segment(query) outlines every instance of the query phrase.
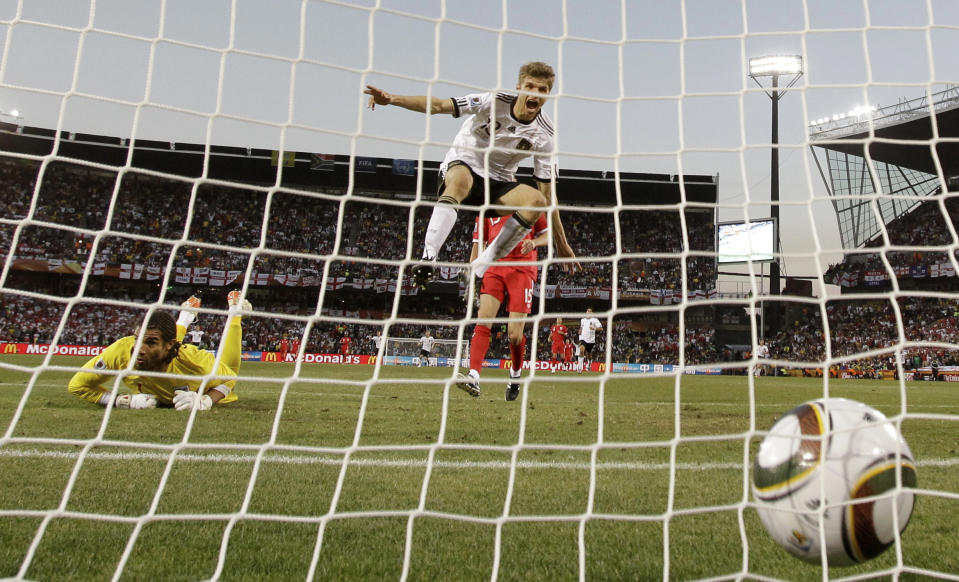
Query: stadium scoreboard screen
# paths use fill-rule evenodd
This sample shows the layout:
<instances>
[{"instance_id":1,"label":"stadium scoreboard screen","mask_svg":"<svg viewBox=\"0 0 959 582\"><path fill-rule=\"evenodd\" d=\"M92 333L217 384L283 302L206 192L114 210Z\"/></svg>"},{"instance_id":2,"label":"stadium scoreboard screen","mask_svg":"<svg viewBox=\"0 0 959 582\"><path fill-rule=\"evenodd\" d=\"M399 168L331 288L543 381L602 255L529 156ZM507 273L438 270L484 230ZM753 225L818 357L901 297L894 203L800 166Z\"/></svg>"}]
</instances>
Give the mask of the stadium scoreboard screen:
<instances>
[{"instance_id":1,"label":"stadium scoreboard screen","mask_svg":"<svg viewBox=\"0 0 959 582\"><path fill-rule=\"evenodd\" d=\"M773 218L748 221L721 222L717 225L717 245L718 263L741 263L749 261L758 262L771 262L774 257L774 244L777 234L777 224Z\"/></svg>"}]
</instances>

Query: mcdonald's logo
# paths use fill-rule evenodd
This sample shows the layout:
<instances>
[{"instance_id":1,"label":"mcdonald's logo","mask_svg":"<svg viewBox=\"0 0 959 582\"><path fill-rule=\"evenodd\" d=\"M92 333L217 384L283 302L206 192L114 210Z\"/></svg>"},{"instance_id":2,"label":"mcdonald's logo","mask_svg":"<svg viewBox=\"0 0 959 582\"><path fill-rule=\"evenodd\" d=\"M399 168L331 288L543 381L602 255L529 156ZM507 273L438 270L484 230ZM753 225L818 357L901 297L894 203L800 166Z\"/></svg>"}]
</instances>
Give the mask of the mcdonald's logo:
<instances>
[{"instance_id":1,"label":"mcdonald's logo","mask_svg":"<svg viewBox=\"0 0 959 582\"><path fill-rule=\"evenodd\" d=\"M598 366L598 371L601 372L605 372L606 370L606 364L604 363L599 363Z\"/></svg>"},{"instance_id":2,"label":"mcdonald's logo","mask_svg":"<svg viewBox=\"0 0 959 582\"><path fill-rule=\"evenodd\" d=\"M3 354L15 354L19 353L17 344L13 343L5 343L3 347Z\"/></svg>"},{"instance_id":3,"label":"mcdonald's logo","mask_svg":"<svg viewBox=\"0 0 959 582\"><path fill-rule=\"evenodd\" d=\"M277 362L278 360L278 354L275 352L266 352L264 356L264 361L267 362Z\"/></svg>"},{"instance_id":4,"label":"mcdonald's logo","mask_svg":"<svg viewBox=\"0 0 959 582\"><path fill-rule=\"evenodd\" d=\"M512 360L510 359L505 359L507 360L503 360L504 364L503 367L507 369L511 369L512 367Z\"/></svg>"},{"instance_id":5,"label":"mcdonald's logo","mask_svg":"<svg viewBox=\"0 0 959 582\"><path fill-rule=\"evenodd\" d=\"M377 356L370 356L368 360L368 364L371 365L375 365L377 361Z\"/></svg>"}]
</instances>

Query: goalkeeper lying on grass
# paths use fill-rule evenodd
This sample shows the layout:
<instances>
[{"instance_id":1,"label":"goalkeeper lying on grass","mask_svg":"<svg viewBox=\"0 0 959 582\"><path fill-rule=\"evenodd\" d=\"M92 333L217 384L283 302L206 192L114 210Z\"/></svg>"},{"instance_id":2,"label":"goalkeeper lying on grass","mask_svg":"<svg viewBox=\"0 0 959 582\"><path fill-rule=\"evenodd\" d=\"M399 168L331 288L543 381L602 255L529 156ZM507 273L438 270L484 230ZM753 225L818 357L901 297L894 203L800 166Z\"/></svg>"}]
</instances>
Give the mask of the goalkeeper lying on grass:
<instances>
[{"instance_id":1,"label":"goalkeeper lying on grass","mask_svg":"<svg viewBox=\"0 0 959 582\"><path fill-rule=\"evenodd\" d=\"M177 322L166 312L154 312L146 323L140 348L135 357L133 353L140 329L133 335L121 338L109 346L99 355L92 358L73 377L68 386L69 392L84 400L106 406L111 404L117 408L143 409L161 406L172 406L179 410L190 410L195 407L207 411L216 403L225 404L238 399L233 390L241 359L241 318L239 314L230 314L220 362L214 372L215 356L192 345L180 343L195 315L188 311L182 311ZM131 371L121 375L122 382L129 388L132 394L120 394L112 399L112 387L116 374L100 372L105 370L118 371L127 370L131 359L135 359ZM239 291L233 291L227 296L231 312L241 306ZM199 307L199 300L192 296L183 306ZM177 377L162 377L149 375L150 371L177 375ZM242 301L242 308L251 311L249 301ZM212 373L216 376L203 383L203 377Z\"/></svg>"}]
</instances>

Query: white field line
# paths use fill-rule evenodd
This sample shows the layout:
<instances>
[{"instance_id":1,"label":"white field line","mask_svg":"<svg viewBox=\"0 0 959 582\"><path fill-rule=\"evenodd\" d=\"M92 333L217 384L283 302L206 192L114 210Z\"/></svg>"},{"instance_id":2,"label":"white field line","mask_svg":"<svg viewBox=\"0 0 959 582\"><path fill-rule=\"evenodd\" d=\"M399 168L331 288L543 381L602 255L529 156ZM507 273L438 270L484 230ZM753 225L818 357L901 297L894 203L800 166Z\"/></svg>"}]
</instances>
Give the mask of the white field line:
<instances>
[{"instance_id":1,"label":"white field line","mask_svg":"<svg viewBox=\"0 0 959 582\"><path fill-rule=\"evenodd\" d=\"M299 385L290 392L298 396L319 396L353 398L359 400L362 395L362 386L351 392L337 392L325 390L313 390L303 386ZM701 407L748 409L748 402L679 400L682 409ZM677 403L673 400L646 400L626 401L607 397L611 404L617 407L630 406L655 406L674 407ZM275 396L278 392L274 387L264 388L252 385L241 387L237 391L241 399L244 393L268 393ZM790 404L772 402L756 402L756 409L770 409L781 412ZM956 409L956 405L952 403L937 404L933 403L925 403L914 408L931 409ZM438 395L431 395L403 394L402 399L435 401ZM370 398L393 399L397 394L383 391L374 387ZM56 383L36 383L35 387L54 388L62 388L67 396L65 385ZM535 387L541 389L555 388L550 384L540 384ZM499 385L503 382L490 380L489 383ZM573 400L563 400L558 403L569 403ZM124 393L127 389L121 388L120 393ZM390 381L380 379L382 384ZM481 380L481 384L485 384L487 380Z\"/></svg>"},{"instance_id":2,"label":"white field line","mask_svg":"<svg viewBox=\"0 0 959 582\"><path fill-rule=\"evenodd\" d=\"M294 465L342 465L344 458L327 454L315 456L299 455L267 454L262 458L264 462ZM85 458L100 460L135 461L142 460L165 461L169 459L169 454L150 452L90 452ZM349 462L350 466L373 467L417 468L426 466L426 460L397 458L367 459L352 457ZM176 456L177 461L200 462L254 463L255 454L199 454L181 453ZM75 451L46 451L35 449L12 450L0 448L0 458L29 458L76 459L80 454ZM505 461L456 461L434 460L433 468L470 469L509 469L512 463ZM516 467L523 469L547 469L590 470L590 464L583 462L555 461L517 461ZM669 463L619 462L597 462L596 469L609 470L659 471L669 469ZM677 470L742 470L742 463L676 463ZM920 467L950 467L959 466L959 457L953 458L921 459L915 463Z\"/></svg>"}]
</instances>

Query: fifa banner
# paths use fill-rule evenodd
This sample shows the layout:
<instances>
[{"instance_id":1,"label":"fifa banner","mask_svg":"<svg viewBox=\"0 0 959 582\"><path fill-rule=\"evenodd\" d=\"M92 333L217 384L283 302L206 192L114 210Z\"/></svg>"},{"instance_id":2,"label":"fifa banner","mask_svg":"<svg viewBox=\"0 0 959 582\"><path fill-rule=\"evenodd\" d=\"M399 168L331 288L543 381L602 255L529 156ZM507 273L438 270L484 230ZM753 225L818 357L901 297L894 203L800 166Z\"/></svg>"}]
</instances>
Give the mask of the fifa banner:
<instances>
[{"instance_id":1,"label":"fifa banner","mask_svg":"<svg viewBox=\"0 0 959 582\"><path fill-rule=\"evenodd\" d=\"M628 288L618 288L616 293L619 300L627 300L648 301L653 305L668 304L678 304L683 302L683 293L681 289L655 289L626 287ZM546 299L564 298L611 300L613 294L613 288L608 286L600 287L561 285L544 285L544 294ZM694 301L718 298L718 291L714 288L709 289L687 290L686 301ZM534 296L540 296L539 286L534 286Z\"/></svg>"},{"instance_id":2,"label":"fifa banner","mask_svg":"<svg viewBox=\"0 0 959 582\"><path fill-rule=\"evenodd\" d=\"M932 264L910 265L901 265L893 267L893 273L897 279L947 278L956 276L955 268L951 262L946 261ZM890 279L889 273L884 269L871 269L862 271L849 271L836 273L833 277L831 282L835 285L846 287L856 287L860 285L868 287L877 287L886 284Z\"/></svg>"},{"instance_id":3,"label":"fifa banner","mask_svg":"<svg viewBox=\"0 0 959 582\"><path fill-rule=\"evenodd\" d=\"M544 285L542 294L545 299L566 298L589 299L610 300L613 295L613 288L608 286L600 287L577 286L560 284L561 285ZM617 288L617 299L626 300L649 301L652 305L681 303L683 299L682 291L677 289ZM693 301L718 298L718 291L714 288L706 290L691 290L687 292L687 301ZM535 285L533 292L534 296L540 297L540 285Z\"/></svg>"},{"instance_id":4,"label":"fifa banner","mask_svg":"<svg viewBox=\"0 0 959 582\"><path fill-rule=\"evenodd\" d=\"M379 293L393 293L398 290L403 295L417 295L419 289L408 276L399 287L395 279L337 276L330 275L326 280L326 288L331 291L342 290L367 290ZM204 267L175 267L172 282L187 285L238 286L243 284L245 276L244 270L221 270ZM318 287L323 285L322 273L312 269L300 269L295 273L269 273L252 271L249 284L256 286ZM135 263L112 265L104 263L95 263L90 273L94 276L102 276L130 280L158 280L164 277L166 268ZM82 274L86 264L52 259L15 259L11 265L12 269L69 274ZM544 291L545 299L562 298L573 298L611 300L613 288L563 285L546 285ZM682 291L678 289L659 290L632 288L618 288L618 299L629 300L647 300L653 304L677 304L683 301ZM460 269L455 267L440 267L437 282L459 283ZM718 294L716 288L706 290L689 290L686 297L687 301L715 298ZM537 284L534 288L534 296L540 296L540 288ZM460 285L462 292L466 286Z\"/></svg>"}]
</instances>

